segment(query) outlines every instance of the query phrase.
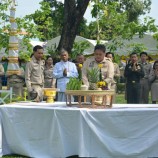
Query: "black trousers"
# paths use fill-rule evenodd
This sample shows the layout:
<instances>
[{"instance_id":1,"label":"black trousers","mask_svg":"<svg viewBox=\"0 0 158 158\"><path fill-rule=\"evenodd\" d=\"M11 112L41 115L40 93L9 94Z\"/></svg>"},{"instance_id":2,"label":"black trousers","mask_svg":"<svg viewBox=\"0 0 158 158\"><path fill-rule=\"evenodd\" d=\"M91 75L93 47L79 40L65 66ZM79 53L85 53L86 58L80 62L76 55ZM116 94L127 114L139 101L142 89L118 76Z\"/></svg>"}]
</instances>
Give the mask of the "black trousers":
<instances>
[{"instance_id":1,"label":"black trousers","mask_svg":"<svg viewBox=\"0 0 158 158\"><path fill-rule=\"evenodd\" d=\"M141 86L140 83L127 83L126 85L127 99L127 103L134 104L139 104L140 102L140 90Z\"/></svg>"}]
</instances>

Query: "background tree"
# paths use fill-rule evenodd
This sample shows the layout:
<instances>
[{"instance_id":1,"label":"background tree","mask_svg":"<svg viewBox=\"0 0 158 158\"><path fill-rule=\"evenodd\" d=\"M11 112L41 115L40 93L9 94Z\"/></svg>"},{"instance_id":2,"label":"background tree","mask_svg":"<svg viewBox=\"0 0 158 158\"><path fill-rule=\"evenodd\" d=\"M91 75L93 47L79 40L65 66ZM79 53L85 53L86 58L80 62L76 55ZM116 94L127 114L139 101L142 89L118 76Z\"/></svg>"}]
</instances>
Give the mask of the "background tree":
<instances>
[{"instance_id":1,"label":"background tree","mask_svg":"<svg viewBox=\"0 0 158 158\"><path fill-rule=\"evenodd\" d=\"M84 14L86 10L90 0L82 0L78 1L74 0L65 0L64 5L64 16L62 32L61 37L58 48L59 51L61 48L65 48L68 52L71 52L76 35L77 35L78 27L83 18Z\"/></svg>"},{"instance_id":2,"label":"background tree","mask_svg":"<svg viewBox=\"0 0 158 158\"><path fill-rule=\"evenodd\" d=\"M89 32L89 36L88 38L98 39L98 35L99 35L99 39L106 40L112 40L111 45L109 45L109 49L113 51L118 47L124 46L123 45L122 40L125 39L131 39L135 34L139 34L140 38L143 37L143 34L150 31L152 32L156 32L157 28L154 24L154 19L150 18L145 18L144 23L139 22L139 16L145 14L146 11L149 11L151 2L149 1L143 1L139 0L135 1L130 1L120 0L119 2L115 0L111 0L109 1L97 1L94 5L92 12L93 17L98 18L99 24L99 32L97 28L98 23L94 22L90 23L89 28L90 26L89 30L94 30ZM139 5L139 7L133 7L136 6ZM137 12L137 15L134 13Z\"/></svg>"},{"instance_id":3,"label":"background tree","mask_svg":"<svg viewBox=\"0 0 158 158\"><path fill-rule=\"evenodd\" d=\"M4 1L3 4L1 1L0 6L0 42L1 40L0 45L0 50L3 48L7 48L7 47L9 40L9 34L8 34L10 26L9 25L9 17L6 13L7 9L8 9L9 3Z\"/></svg>"}]
</instances>

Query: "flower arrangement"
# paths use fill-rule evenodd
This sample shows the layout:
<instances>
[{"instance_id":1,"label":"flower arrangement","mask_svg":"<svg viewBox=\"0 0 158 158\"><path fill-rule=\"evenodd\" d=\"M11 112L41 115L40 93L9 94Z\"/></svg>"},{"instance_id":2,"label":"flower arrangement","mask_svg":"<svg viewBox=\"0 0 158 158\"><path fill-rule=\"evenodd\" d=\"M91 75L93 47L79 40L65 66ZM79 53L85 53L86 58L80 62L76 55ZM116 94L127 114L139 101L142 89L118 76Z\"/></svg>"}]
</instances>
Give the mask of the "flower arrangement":
<instances>
[{"instance_id":1,"label":"flower arrangement","mask_svg":"<svg viewBox=\"0 0 158 158\"><path fill-rule=\"evenodd\" d=\"M100 71L99 72L99 81L97 83L97 87L102 89L103 90L107 90L108 89L107 84L104 80L103 82L102 76L102 72L101 69L103 66L104 65L100 63L99 65L98 63L98 67Z\"/></svg>"},{"instance_id":2,"label":"flower arrangement","mask_svg":"<svg viewBox=\"0 0 158 158\"><path fill-rule=\"evenodd\" d=\"M97 82L97 87L102 89L103 90L108 90L107 83L104 81L101 81Z\"/></svg>"}]
</instances>

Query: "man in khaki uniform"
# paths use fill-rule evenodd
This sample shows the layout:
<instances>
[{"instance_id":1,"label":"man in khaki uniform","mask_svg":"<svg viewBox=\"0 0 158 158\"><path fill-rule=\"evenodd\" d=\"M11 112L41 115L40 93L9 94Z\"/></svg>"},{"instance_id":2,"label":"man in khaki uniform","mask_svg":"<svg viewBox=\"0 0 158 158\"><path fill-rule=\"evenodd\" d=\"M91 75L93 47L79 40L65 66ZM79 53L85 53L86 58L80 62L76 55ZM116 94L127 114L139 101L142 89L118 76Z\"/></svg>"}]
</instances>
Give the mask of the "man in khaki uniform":
<instances>
[{"instance_id":1,"label":"man in khaki uniform","mask_svg":"<svg viewBox=\"0 0 158 158\"><path fill-rule=\"evenodd\" d=\"M149 75L152 70L152 64L147 62L148 54L145 52L141 52L140 55L140 60L142 61L140 61L144 71L145 76L144 77L140 79L141 88L140 93L140 103L144 104L148 104L149 102L149 96L150 86L149 79Z\"/></svg>"},{"instance_id":2,"label":"man in khaki uniform","mask_svg":"<svg viewBox=\"0 0 158 158\"><path fill-rule=\"evenodd\" d=\"M120 77L120 69L118 64L116 63L114 63L114 53L110 52L107 52L106 55L106 57L111 59L113 61L114 67L114 79L111 85L111 89L114 89L116 93L117 89L117 85L116 85ZM113 102L115 102L115 100L116 96L113 97Z\"/></svg>"},{"instance_id":3,"label":"man in khaki uniform","mask_svg":"<svg viewBox=\"0 0 158 158\"><path fill-rule=\"evenodd\" d=\"M37 102L42 101L43 97L43 92L42 88L44 87L44 65L45 63L43 59L42 61L43 57L43 53L44 51L42 46L38 45L36 45L33 49L33 55L31 61L26 64L25 75L25 80L27 88L27 89L30 95L33 91L37 92L37 98L35 99Z\"/></svg>"},{"instance_id":4,"label":"man in khaki uniform","mask_svg":"<svg viewBox=\"0 0 158 158\"><path fill-rule=\"evenodd\" d=\"M110 58L105 57L105 53L106 49L104 45L99 44L95 46L94 51L94 56L87 59L86 60L83 65L82 70L82 75L83 83L87 85L88 87L89 85L87 74L87 69L92 69L94 67L98 68L98 64L103 64L103 67L101 69L102 75L102 79L107 82L108 86L108 88L111 88L111 84L113 80L114 74L114 66ZM108 100L106 104L109 105L110 103L110 99L108 99L109 97L106 99Z\"/></svg>"},{"instance_id":5,"label":"man in khaki uniform","mask_svg":"<svg viewBox=\"0 0 158 158\"><path fill-rule=\"evenodd\" d=\"M88 87L89 85L89 84L87 76L87 69L90 69L94 67L98 67L98 64L103 64L103 67L101 68L102 76L103 80L107 82L109 86L109 88L111 88L111 84L113 80L114 74L114 67L112 61L106 57L105 58L105 53L106 49L104 45L98 44L100 45L96 45L94 49L94 56L87 58L83 65L82 70L82 75L83 83L87 85Z\"/></svg>"},{"instance_id":6,"label":"man in khaki uniform","mask_svg":"<svg viewBox=\"0 0 158 158\"><path fill-rule=\"evenodd\" d=\"M4 68L2 64L0 64L0 90L2 90L2 76L4 76ZM1 97L1 92L0 95Z\"/></svg>"}]
</instances>

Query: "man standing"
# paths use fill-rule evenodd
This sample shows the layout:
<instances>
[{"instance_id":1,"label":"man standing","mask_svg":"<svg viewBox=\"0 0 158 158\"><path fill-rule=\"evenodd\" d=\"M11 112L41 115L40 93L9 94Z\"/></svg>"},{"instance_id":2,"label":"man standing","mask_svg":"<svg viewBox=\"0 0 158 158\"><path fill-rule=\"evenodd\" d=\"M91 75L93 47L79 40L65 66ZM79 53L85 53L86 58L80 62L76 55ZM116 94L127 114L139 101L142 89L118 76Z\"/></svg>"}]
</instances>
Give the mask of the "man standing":
<instances>
[{"instance_id":1,"label":"man standing","mask_svg":"<svg viewBox=\"0 0 158 158\"><path fill-rule=\"evenodd\" d=\"M102 79L108 83L109 87L110 88L111 88L111 84L113 80L114 74L114 66L112 62L109 58L105 57L106 47L104 45L100 44L99 44L95 46L94 51L94 56L90 57L87 59L86 60L83 65L82 70L82 75L83 83L87 85L88 87L89 85L87 74L87 70L91 69L95 67L96 68L98 68L98 65L101 64L103 65L101 69L102 75Z\"/></svg>"},{"instance_id":2,"label":"man standing","mask_svg":"<svg viewBox=\"0 0 158 158\"><path fill-rule=\"evenodd\" d=\"M62 49L60 53L60 55L61 61L55 64L53 71L53 77L56 78L57 84L57 88L61 89L60 90L58 93L57 101L65 102L66 100L65 92L66 88L66 85L69 81L70 77L78 77L78 74L77 69L75 64L69 61L68 60L69 56L67 51L64 49Z\"/></svg>"},{"instance_id":3,"label":"man standing","mask_svg":"<svg viewBox=\"0 0 158 158\"><path fill-rule=\"evenodd\" d=\"M117 82L119 81L120 75L120 69L118 64L114 62L114 53L111 52L107 52L106 55L106 57L111 59L114 65L114 79L111 85L111 89L112 89L116 90L114 91L117 92ZM113 104L115 101L116 95L114 95L113 100Z\"/></svg>"},{"instance_id":4,"label":"man standing","mask_svg":"<svg viewBox=\"0 0 158 158\"><path fill-rule=\"evenodd\" d=\"M140 93L140 103L144 104L148 104L149 102L149 96L150 86L148 78L149 78L149 75L152 70L152 64L151 64L147 62L148 54L145 52L141 52L140 54L140 58L142 66L144 70L144 76L145 77L141 78L140 82L141 86Z\"/></svg>"},{"instance_id":5,"label":"man standing","mask_svg":"<svg viewBox=\"0 0 158 158\"><path fill-rule=\"evenodd\" d=\"M143 68L139 62L138 64L138 58L137 53L134 52L130 54L130 62L126 65L124 75L126 78L126 85L127 99L127 103L133 103L131 104L139 103L140 101L140 86L141 88L140 82L140 80L143 76L144 78L144 73Z\"/></svg>"},{"instance_id":6,"label":"man standing","mask_svg":"<svg viewBox=\"0 0 158 158\"><path fill-rule=\"evenodd\" d=\"M25 75L25 77L27 89L30 95L31 93L32 95L33 90L35 92L37 92L37 96L35 100L38 102L42 100L43 98L43 93L42 89L44 86L44 63L45 65L43 58L43 53L44 51L42 46L38 45L36 45L33 49L33 55L31 61L26 64Z\"/></svg>"}]
</instances>

